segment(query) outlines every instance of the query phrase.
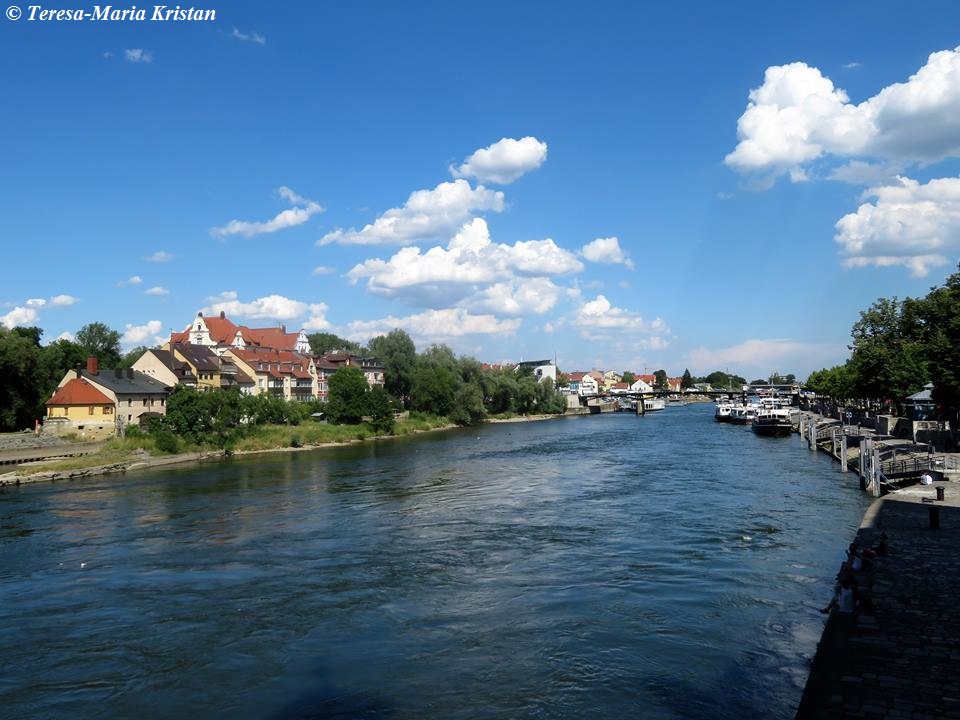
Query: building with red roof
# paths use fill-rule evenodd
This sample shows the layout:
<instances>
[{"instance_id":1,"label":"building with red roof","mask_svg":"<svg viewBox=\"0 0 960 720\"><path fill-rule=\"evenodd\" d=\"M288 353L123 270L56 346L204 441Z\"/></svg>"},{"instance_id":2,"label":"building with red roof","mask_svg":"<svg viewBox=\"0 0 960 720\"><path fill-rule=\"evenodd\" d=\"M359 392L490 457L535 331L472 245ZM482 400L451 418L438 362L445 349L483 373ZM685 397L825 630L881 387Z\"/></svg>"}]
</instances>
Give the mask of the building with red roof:
<instances>
[{"instance_id":1,"label":"building with red roof","mask_svg":"<svg viewBox=\"0 0 960 720\"><path fill-rule=\"evenodd\" d=\"M268 328L251 328L244 325L237 325L226 317L222 310L218 315L206 316L199 312L190 325L181 332L171 334L170 340L164 349L176 344L190 344L211 347L218 355L228 348L262 348L293 351L306 354L310 352L309 341L304 329L289 334L285 325Z\"/></svg>"}]
</instances>

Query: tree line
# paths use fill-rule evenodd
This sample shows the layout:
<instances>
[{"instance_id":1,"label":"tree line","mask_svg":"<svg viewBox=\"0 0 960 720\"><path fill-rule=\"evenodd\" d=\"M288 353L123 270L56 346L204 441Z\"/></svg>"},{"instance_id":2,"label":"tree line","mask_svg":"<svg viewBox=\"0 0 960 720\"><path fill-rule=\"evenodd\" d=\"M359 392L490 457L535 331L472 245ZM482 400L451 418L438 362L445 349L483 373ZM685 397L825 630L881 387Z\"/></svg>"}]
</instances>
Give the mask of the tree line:
<instances>
[{"instance_id":1,"label":"tree line","mask_svg":"<svg viewBox=\"0 0 960 720\"><path fill-rule=\"evenodd\" d=\"M477 424L492 415L563 412L566 402L552 382L539 382L530 370L487 370L474 358L456 355L446 345L432 345L419 353L409 335L401 329L371 339L365 347L327 332L310 335L312 351L317 355L334 350L375 357L384 369L385 387L370 389L361 370L353 365L341 368L330 377L328 402L292 403L262 395L248 398L222 391L208 394L178 386L168 401L166 428L186 438L222 434L231 428L268 423L297 423L315 413L322 413L332 422L340 424L368 423L378 432L390 433L395 412L406 409L436 415L462 425ZM120 333L97 321L81 328L74 339L59 339L47 345L41 345L42 329L36 327L0 329L0 432L33 427L34 420L46 416L45 404L67 372L85 364L89 355L98 357L101 368L130 367L147 348L138 347L124 355L120 346Z\"/></svg>"},{"instance_id":2,"label":"tree line","mask_svg":"<svg viewBox=\"0 0 960 720\"><path fill-rule=\"evenodd\" d=\"M842 403L853 399L872 406L894 405L922 389L927 382L933 382L932 400L940 407L941 417L955 414L960 405L960 271L947 277L943 285L934 287L923 298L881 298L861 313L851 332L850 357L844 364L811 373L806 384L809 389Z\"/></svg>"}]
</instances>

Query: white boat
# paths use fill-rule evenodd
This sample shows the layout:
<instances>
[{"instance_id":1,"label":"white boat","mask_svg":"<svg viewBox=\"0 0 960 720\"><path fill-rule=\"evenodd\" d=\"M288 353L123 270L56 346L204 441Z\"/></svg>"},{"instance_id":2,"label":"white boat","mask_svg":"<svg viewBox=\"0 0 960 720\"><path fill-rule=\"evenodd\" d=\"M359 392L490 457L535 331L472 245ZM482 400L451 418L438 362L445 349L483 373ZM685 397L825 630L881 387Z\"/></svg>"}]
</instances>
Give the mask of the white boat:
<instances>
[{"instance_id":1,"label":"white boat","mask_svg":"<svg viewBox=\"0 0 960 720\"><path fill-rule=\"evenodd\" d=\"M715 420L719 422L729 422L731 412L735 404L727 400L718 400L715 405Z\"/></svg>"},{"instance_id":2,"label":"white boat","mask_svg":"<svg viewBox=\"0 0 960 720\"><path fill-rule=\"evenodd\" d=\"M792 414L789 408L783 407L768 407L759 410L752 424L753 431L758 435L773 436L782 436L789 435L793 429Z\"/></svg>"},{"instance_id":3,"label":"white boat","mask_svg":"<svg viewBox=\"0 0 960 720\"><path fill-rule=\"evenodd\" d=\"M654 398L643 398L644 408L644 412L651 412L665 409L666 403L663 398L654 397Z\"/></svg>"},{"instance_id":4,"label":"white boat","mask_svg":"<svg viewBox=\"0 0 960 720\"><path fill-rule=\"evenodd\" d=\"M758 409L755 405L749 404L735 405L731 410L728 422L745 425L752 423L757 414Z\"/></svg>"},{"instance_id":5,"label":"white boat","mask_svg":"<svg viewBox=\"0 0 960 720\"><path fill-rule=\"evenodd\" d=\"M758 411L752 423L752 430L758 435L771 436L780 436L789 435L793 429L793 413L788 399L776 397L762 398Z\"/></svg>"}]
</instances>

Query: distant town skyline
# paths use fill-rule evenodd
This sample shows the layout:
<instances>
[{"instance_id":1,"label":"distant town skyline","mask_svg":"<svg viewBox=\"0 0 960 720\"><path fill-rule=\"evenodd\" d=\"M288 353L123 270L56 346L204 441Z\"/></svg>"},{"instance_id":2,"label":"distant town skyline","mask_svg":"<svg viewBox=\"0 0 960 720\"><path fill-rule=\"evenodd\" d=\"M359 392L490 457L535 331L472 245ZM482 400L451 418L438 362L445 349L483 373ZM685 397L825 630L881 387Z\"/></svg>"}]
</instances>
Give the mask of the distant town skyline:
<instances>
[{"instance_id":1,"label":"distant town skyline","mask_svg":"<svg viewBox=\"0 0 960 720\"><path fill-rule=\"evenodd\" d=\"M233 2L204 22L68 22L0 18L0 60L10 80L0 124L5 142L0 213L4 268L0 325L41 326L47 343L97 320L123 333L124 348L161 343L198 313L224 312L236 323L330 332L361 342L400 327L422 348L437 342L488 363L554 357L562 370L608 369L701 375L720 370L750 379L792 373L799 378L847 359L851 325L879 297L922 296L956 269L960 251L960 9L948 1L914 5L816 2L799 8L703 3L680 7L616 2L598 8L563 2L457 4Z\"/></svg>"}]
</instances>

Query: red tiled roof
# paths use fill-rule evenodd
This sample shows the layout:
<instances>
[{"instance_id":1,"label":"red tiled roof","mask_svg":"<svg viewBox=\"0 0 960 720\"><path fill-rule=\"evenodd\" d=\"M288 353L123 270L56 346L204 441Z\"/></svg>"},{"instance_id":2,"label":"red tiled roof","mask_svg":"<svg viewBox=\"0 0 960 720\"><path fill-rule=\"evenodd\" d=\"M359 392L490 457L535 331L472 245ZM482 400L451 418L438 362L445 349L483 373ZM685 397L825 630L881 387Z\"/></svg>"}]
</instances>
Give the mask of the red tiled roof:
<instances>
[{"instance_id":1,"label":"red tiled roof","mask_svg":"<svg viewBox=\"0 0 960 720\"><path fill-rule=\"evenodd\" d=\"M113 405L113 401L90 383L80 378L72 378L62 387L58 389L51 399L45 403L49 406L90 405Z\"/></svg>"},{"instance_id":2,"label":"red tiled roof","mask_svg":"<svg viewBox=\"0 0 960 720\"><path fill-rule=\"evenodd\" d=\"M245 342L262 347L282 350L293 351L300 333L287 333L281 328L267 328L257 329L241 327Z\"/></svg>"}]
</instances>

